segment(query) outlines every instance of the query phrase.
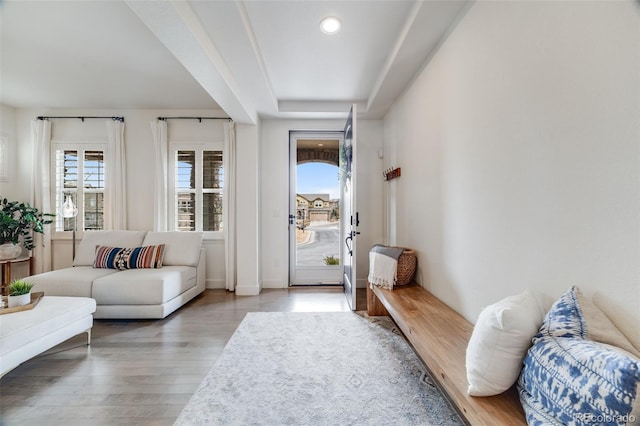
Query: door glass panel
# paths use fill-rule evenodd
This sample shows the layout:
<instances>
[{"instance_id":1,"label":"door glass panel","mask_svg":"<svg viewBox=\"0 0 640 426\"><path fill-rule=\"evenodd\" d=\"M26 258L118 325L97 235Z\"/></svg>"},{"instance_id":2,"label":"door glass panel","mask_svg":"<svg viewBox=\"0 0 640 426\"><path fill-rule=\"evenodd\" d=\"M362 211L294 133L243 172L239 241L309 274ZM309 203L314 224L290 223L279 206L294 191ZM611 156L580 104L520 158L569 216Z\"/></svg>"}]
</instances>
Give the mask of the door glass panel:
<instances>
[{"instance_id":1,"label":"door glass panel","mask_svg":"<svg viewBox=\"0 0 640 426\"><path fill-rule=\"evenodd\" d=\"M297 264L303 266L329 266L340 265L339 193L338 166L316 162L311 162L297 165L296 218Z\"/></svg>"},{"instance_id":2,"label":"door glass panel","mask_svg":"<svg viewBox=\"0 0 640 426\"><path fill-rule=\"evenodd\" d=\"M335 132L322 134L299 134L292 137L292 186L290 220L291 245L290 282L296 285L329 284L340 284L342 275L341 263L340 212L339 160L339 142L342 136L337 136Z\"/></svg>"}]
</instances>

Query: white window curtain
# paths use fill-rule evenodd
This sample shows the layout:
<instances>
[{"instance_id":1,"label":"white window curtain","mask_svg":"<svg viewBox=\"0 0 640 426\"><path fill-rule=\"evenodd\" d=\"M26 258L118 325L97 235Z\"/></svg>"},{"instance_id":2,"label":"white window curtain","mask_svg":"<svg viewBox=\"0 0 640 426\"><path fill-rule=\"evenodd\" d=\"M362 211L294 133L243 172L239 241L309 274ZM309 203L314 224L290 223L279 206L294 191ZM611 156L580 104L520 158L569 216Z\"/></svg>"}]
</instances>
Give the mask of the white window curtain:
<instances>
[{"instance_id":1,"label":"white window curtain","mask_svg":"<svg viewBox=\"0 0 640 426\"><path fill-rule=\"evenodd\" d=\"M32 120L31 124L32 144L34 148L33 186L32 187L31 204L42 212L47 213L59 214L61 213L51 211L50 170L51 134L51 123L47 120ZM44 226L44 234L34 233L34 248L32 252L34 259L34 269L30 274L36 274L50 271L52 267L51 238L51 226Z\"/></svg>"},{"instance_id":2,"label":"white window curtain","mask_svg":"<svg viewBox=\"0 0 640 426\"><path fill-rule=\"evenodd\" d=\"M236 140L235 123L229 121L225 127L225 148L224 181L225 183L223 199L224 218L225 258L226 284L226 289L234 292L236 284L236 231L235 220L236 190Z\"/></svg>"},{"instance_id":3,"label":"white window curtain","mask_svg":"<svg viewBox=\"0 0 640 426\"><path fill-rule=\"evenodd\" d=\"M122 230L127 229L126 188L126 159L124 141L124 122L119 120L111 120L106 123L108 135L107 164L109 168L106 173L105 192L105 209L104 228L107 230Z\"/></svg>"},{"instance_id":4,"label":"white window curtain","mask_svg":"<svg viewBox=\"0 0 640 426\"><path fill-rule=\"evenodd\" d=\"M167 122L163 120L151 121L151 127L155 152L155 195L154 218L154 231L168 231L168 163L168 143Z\"/></svg>"}]
</instances>

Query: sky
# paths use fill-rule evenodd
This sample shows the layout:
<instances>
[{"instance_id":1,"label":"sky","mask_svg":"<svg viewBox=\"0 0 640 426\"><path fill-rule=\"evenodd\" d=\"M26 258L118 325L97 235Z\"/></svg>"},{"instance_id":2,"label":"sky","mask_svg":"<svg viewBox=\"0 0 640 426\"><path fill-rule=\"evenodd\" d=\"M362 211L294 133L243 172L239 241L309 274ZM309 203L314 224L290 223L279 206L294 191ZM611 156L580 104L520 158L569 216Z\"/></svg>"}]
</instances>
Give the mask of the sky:
<instances>
[{"instance_id":1,"label":"sky","mask_svg":"<svg viewBox=\"0 0 640 426\"><path fill-rule=\"evenodd\" d=\"M339 198L339 186L338 167L333 165L315 162L311 162L297 165L297 188L296 192L302 194L324 194L328 193L333 200Z\"/></svg>"}]
</instances>

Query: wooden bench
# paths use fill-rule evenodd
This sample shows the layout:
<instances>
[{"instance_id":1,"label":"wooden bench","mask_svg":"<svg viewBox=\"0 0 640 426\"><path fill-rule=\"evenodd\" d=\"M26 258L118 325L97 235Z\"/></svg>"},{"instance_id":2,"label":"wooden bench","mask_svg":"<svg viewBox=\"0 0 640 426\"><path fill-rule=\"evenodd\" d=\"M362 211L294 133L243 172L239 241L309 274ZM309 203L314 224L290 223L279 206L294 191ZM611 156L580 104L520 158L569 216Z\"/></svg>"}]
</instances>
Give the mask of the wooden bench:
<instances>
[{"instance_id":1,"label":"wooden bench","mask_svg":"<svg viewBox=\"0 0 640 426\"><path fill-rule=\"evenodd\" d=\"M468 395L465 362L466 348L473 330L473 325L439 299L417 284L413 284L406 286L396 287L391 291L377 287L367 289L368 315L387 315L391 316L439 385L448 396L459 412L471 425L526 425L525 415L517 394L515 386L500 395L488 397L473 397Z\"/></svg>"}]
</instances>

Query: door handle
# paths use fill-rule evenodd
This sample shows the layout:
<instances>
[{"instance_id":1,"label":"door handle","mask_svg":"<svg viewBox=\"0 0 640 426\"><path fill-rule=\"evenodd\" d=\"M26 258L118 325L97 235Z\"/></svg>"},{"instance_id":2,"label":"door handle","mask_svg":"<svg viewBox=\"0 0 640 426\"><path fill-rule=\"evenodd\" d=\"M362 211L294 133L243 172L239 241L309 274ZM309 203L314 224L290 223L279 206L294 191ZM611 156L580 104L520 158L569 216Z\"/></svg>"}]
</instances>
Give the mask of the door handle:
<instances>
[{"instance_id":1,"label":"door handle","mask_svg":"<svg viewBox=\"0 0 640 426\"><path fill-rule=\"evenodd\" d=\"M296 215L290 214L289 217L289 223L290 225L294 224L295 216Z\"/></svg>"},{"instance_id":2,"label":"door handle","mask_svg":"<svg viewBox=\"0 0 640 426\"><path fill-rule=\"evenodd\" d=\"M352 256L352 251L353 253L352 247L349 243L350 240L353 244L353 239L355 236L360 234L360 232L356 231L350 231L349 235L345 238L345 244L348 250L349 257L350 256Z\"/></svg>"},{"instance_id":3,"label":"door handle","mask_svg":"<svg viewBox=\"0 0 640 426\"><path fill-rule=\"evenodd\" d=\"M352 248L350 244L349 243L350 239L352 242L353 238L351 233L349 233L349 234L345 239L345 244L348 250L348 255L351 256L352 256Z\"/></svg>"}]
</instances>

